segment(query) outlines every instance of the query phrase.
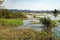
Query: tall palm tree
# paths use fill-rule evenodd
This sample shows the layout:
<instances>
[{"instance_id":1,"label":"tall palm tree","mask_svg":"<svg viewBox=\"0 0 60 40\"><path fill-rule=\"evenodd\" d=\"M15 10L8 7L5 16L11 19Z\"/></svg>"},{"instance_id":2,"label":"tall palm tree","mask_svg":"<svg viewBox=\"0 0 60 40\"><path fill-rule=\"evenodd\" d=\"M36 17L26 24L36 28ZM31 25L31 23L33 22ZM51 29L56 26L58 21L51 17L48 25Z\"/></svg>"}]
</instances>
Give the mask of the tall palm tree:
<instances>
[{"instance_id":1,"label":"tall palm tree","mask_svg":"<svg viewBox=\"0 0 60 40\"><path fill-rule=\"evenodd\" d=\"M56 18L58 11L55 9L53 12L54 17Z\"/></svg>"}]
</instances>

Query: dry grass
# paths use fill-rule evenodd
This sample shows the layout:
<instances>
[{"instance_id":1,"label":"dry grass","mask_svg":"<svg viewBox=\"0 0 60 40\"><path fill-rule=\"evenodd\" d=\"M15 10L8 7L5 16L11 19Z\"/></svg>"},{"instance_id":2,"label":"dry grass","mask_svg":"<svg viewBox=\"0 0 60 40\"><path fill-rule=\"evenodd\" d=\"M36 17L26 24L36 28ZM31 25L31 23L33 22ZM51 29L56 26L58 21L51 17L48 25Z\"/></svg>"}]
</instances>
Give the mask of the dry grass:
<instances>
[{"instance_id":1,"label":"dry grass","mask_svg":"<svg viewBox=\"0 0 60 40\"><path fill-rule=\"evenodd\" d=\"M51 38L52 37L53 39L52 35L47 34L46 32L42 31L38 32L40 31L35 31L31 29L11 29L13 30L9 29L0 29L0 40L46 40Z\"/></svg>"}]
</instances>

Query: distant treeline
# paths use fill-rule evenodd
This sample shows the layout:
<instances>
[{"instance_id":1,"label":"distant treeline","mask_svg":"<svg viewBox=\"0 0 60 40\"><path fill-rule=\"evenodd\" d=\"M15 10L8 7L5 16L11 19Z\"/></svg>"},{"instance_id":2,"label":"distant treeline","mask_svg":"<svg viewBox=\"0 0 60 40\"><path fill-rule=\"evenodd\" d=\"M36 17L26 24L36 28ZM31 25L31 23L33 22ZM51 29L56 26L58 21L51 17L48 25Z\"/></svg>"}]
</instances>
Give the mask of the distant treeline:
<instances>
[{"instance_id":1,"label":"distant treeline","mask_svg":"<svg viewBox=\"0 0 60 40\"><path fill-rule=\"evenodd\" d=\"M20 12L31 13L51 13L55 10L48 11L50 10L36 10L38 11L34 10L36 11L32 10L24 10L12 9L8 9L9 12ZM60 10L56 10L58 11L59 14L60 12ZM1 8L0 10L2 10Z\"/></svg>"},{"instance_id":2,"label":"distant treeline","mask_svg":"<svg viewBox=\"0 0 60 40\"><path fill-rule=\"evenodd\" d=\"M51 13L55 10L48 11L50 10L36 10L38 11L34 10L36 11L32 10L24 10L12 9L7 9L11 12L20 12L31 13ZM56 10L58 11L59 14L60 12L60 10Z\"/></svg>"},{"instance_id":3,"label":"distant treeline","mask_svg":"<svg viewBox=\"0 0 60 40\"><path fill-rule=\"evenodd\" d=\"M0 18L6 18L4 19L15 18L28 18L25 16L26 15L21 12L14 12L10 11L7 9L0 9Z\"/></svg>"}]
</instances>

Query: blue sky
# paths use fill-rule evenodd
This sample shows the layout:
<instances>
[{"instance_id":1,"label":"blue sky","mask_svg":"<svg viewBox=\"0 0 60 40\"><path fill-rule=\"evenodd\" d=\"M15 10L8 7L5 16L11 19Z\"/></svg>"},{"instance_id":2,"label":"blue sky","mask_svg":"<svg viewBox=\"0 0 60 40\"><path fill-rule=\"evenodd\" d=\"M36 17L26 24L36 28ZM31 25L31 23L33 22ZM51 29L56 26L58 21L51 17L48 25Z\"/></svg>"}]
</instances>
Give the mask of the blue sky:
<instances>
[{"instance_id":1,"label":"blue sky","mask_svg":"<svg viewBox=\"0 0 60 40\"><path fill-rule=\"evenodd\" d=\"M50 10L59 9L60 11L60 0L5 0L4 5L7 9L19 9L22 10L20 9L25 10Z\"/></svg>"}]
</instances>

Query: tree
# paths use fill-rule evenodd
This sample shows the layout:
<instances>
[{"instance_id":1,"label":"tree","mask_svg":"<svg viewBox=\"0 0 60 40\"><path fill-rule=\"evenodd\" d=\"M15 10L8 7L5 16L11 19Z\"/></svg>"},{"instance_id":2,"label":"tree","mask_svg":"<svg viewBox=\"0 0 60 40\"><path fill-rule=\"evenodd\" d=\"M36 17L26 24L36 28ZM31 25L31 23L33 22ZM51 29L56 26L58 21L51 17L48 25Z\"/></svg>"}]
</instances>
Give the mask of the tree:
<instances>
[{"instance_id":1,"label":"tree","mask_svg":"<svg viewBox=\"0 0 60 40\"><path fill-rule=\"evenodd\" d=\"M58 11L55 9L53 12L54 17L56 18Z\"/></svg>"},{"instance_id":2,"label":"tree","mask_svg":"<svg viewBox=\"0 0 60 40\"><path fill-rule=\"evenodd\" d=\"M10 18L9 13L7 9L3 9L2 8L1 13L2 18L7 18L5 19Z\"/></svg>"}]
</instances>

